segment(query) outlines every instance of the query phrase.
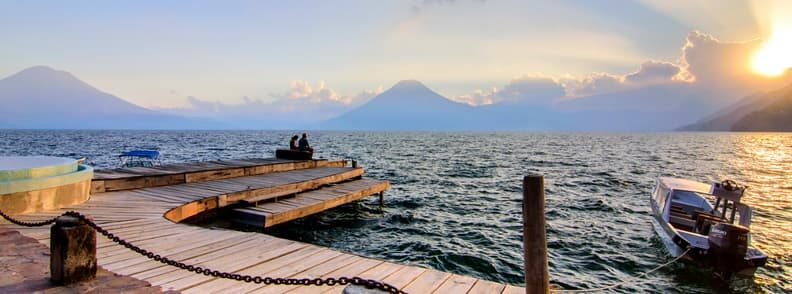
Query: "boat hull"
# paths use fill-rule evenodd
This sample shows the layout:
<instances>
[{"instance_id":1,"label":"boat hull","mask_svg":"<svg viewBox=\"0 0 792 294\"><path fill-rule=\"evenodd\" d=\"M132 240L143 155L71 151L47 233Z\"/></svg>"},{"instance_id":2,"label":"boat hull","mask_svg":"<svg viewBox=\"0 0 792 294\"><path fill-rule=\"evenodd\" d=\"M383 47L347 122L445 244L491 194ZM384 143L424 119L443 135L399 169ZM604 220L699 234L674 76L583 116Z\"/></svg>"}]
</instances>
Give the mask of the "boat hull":
<instances>
[{"instance_id":1,"label":"boat hull","mask_svg":"<svg viewBox=\"0 0 792 294\"><path fill-rule=\"evenodd\" d=\"M683 260L699 265L710 266L717 270L725 270L717 265L721 264L719 261L723 256L715 256L709 249L709 243L706 246L693 244L686 239L680 234L667 222L663 219L658 207L654 201L650 199L650 204L652 208L653 221L652 223L655 231L661 239L668 252L674 257L678 257L688 251ZM768 257L756 248L749 248L748 252L744 258L735 262L729 263L726 271L742 276L752 276L758 267L764 266Z\"/></svg>"}]
</instances>

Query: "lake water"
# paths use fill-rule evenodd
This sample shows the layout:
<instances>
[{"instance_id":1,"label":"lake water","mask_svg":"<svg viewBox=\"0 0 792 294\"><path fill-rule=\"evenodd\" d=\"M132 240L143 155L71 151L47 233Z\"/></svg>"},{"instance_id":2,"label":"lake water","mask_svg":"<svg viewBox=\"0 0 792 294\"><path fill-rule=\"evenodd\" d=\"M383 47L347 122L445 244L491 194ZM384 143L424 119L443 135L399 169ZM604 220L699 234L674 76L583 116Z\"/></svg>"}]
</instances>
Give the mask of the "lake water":
<instances>
[{"instance_id":1,"label":"lake water","mask_svg":"<svg viewBox=\"0 0 792 294\"><path fill-rule=\"evenodd\" d=\"M771 256L767 266L758 270L754 278L738 280L726 286L713 282L708 272L678 263L645 278L648 283L620 288L617 292L792 292L792 134L736 133L418 133L356 132L313 132L309 138L319 157L335 159L355 159L367 169L366 176L392 181L392 188L386 192L384 213L380 213L376 196L266 231L267 233L369 256L515 284L522 283L521 214L521 178L528 173L542 173L546 180L548 239L551 281L563 288L585 288L605 286L656 267L670 259L652 228L648 198L656 176L677 176L706 182L732 179L750 186L744 201L754 206L753 243ZM155 148L162 151L165 162L174 162L272 156L274 148L287 145L292 131L46 131L0 130L0 155L50 155L86 158L97 167L115 167L119 163L114 155L126 149Z\"/></svg>"}]
</instances>

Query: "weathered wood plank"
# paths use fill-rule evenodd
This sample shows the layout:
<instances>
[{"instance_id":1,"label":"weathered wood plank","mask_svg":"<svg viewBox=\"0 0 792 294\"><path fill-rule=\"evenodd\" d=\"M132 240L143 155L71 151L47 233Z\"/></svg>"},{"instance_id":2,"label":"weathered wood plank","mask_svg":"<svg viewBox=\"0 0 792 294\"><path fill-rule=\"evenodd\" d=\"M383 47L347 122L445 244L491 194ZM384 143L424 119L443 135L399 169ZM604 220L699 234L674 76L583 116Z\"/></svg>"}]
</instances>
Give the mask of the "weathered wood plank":
<instances>
[{"instance_id":1,"label":"weathered wood plank","mask_svg":"<svg viewBox=\"0 0 792 294\"><path fill-rule=\"evenodd\" d=\"M299 250L278 258L238 272L236 273L245 274L254 274L263 275L304 259L305 257L323 250L330 251L316 246L308 246ZM222 279L216 279L209 282L198 285L194 287L183 289L173 289L175 290L179 290L185 293L213 293L241 284L232 280Z\"/></svg>"},{"instance_id":2,"label":"weathered wood plank","mask_svg":"<svg viewBox=\"0 0 792 294\"><path fill-rule=\"evenodd\" d=\"M385 278L384 282L388 283L400 289L402 289L406 286L411 283L419 276L424 273L428 269L418 267L410 266L406 266L401 269Z\"/></svg>"},{"instance_id":3,"label":"weathered wood plank","mask_svg":"<svg viewBox=\"0 0 792 294\"><path fill-rule=\"evenodd\" d=\"M116 191L140 188L161 186L185 183L208 181L244 176L256 175L281 171L311 168L318 166L317 162L323 162L327 160L305 161L282 160L276 159L249 159L247 160L225 160L206 162L196 162L176 164L170 164L153 167L140 167L97 170L94 175L94 182L91 187L92 193L100 193L110 191Z\"/></svg>"},{"instance_id":4,"label":"weathered wood plank","mask_svg":"<svg viewBox=\"0 0 792 294\"><path fill-rule=\"evenodd\" d=\"M389 183L385 181L369 180L363 179L339 184L334 186L299 194L294 197L272 202L259 203L256 208L245 208L233 209L233 220L244 224L267 227L279 224L339 206L385 190L389 187Z\"/></svg>"},{"instance_id":5,"label":"weathered wood plank","mask_svg":"<svg viewBox=\"0 0 792 294\"><path fill-rule=\"evenodd\" d=\"M431 293L441 285L447 279L452 275L452 274L429 269L425 271L402 290L408 293Z\"/></svg>"},{"instance_id":6,"label":"weathered wood plank","mask_svg":"<svg viewBox=\"0 0 792 294\"><path fill-rule=\"evenodd\" d=\"M360 259L359 257L348 254L341 254L328 260L303 272L290 276L292 278L308 278L312 279L321 277L321 276L342 268ZM285 293L302 286L294 285L269 285L252 292L275 293ZM318 291L321 288L314 288Z\"/></svg>"},{"instance_id":7,"label":"weathered wood plank","mask_svg":"<svg viewBox=\"0 0 792 294\"><path fill-rule=\"evenodd\" d=\"M484 280L478 279L473 286L468 292L470 294L482 294L497 293L501 293L505 287L505 285L492 282Z\"/></svg>"},{"instance_id":8,"label":"weathered wood plank","mask_svg":"<svg viewBox=\"0 0 792 294\"><path fill-rule=\"evenodd\" d=\"M457 293L467 293L473 286L477 279L472 277L456 275L453 275L444 281L433 293L448 293L452 294Z\"/></svg>"},{"instance_id":9,"label":"weathered wood plank","mask_svg":"<svg viewBox=\"0 0 792 294\"><path fill-rule=\"evenodd\" d=\"M169 215L181 219L252 196L261 198L298 192L295 197L288 196L260 207L245 208L273 221L275 213L286 219L292 219L347 203L387 188L387 182L368 180L348 180L360 178L364 170L344 167L347 162L322 160L310 161L287 161L267 159L251 159L170 165L159 169L135 168L100 174L105 180L96 180L94 190L122 189L119 183L157 185L163 180L150 180L145 177L180 176L193 173L197 182L173 184L93 194L87 202L64 209L18 216L30 222L56 216L67 210L76 210L93 217L95 222L117 235L143 248L175 260L219 270L247 274L302 278L357 276L380 280L412 292L432 291L441 292L478 293L507 291L524 289L416 267L402 265L366 258L261 234L224 230L216 230L174 223L163 217ZM98 237L98 264L114 272L146 280L165 289L183 290L187 292L340 293L344 287L308 287L297 285L267 285L249 284L195 274L145 258L104 238ZM13 228L46 244L49 240L49 228L20 228L0 220L0 226ZM110 180L120 180L109 186L104 185Z\"/></svg>"},{"instance_id":10,"label":"weathered wood plank","mask_svg":"<svg viewBox=\"0 0 792 294\"><path fill-rule=\"evenodd\" d=\"M502 292L500 293L507 294L522 294L526 293L525 288L512 286L513 285L506 285Z\"/></svg>"}]
</instances>

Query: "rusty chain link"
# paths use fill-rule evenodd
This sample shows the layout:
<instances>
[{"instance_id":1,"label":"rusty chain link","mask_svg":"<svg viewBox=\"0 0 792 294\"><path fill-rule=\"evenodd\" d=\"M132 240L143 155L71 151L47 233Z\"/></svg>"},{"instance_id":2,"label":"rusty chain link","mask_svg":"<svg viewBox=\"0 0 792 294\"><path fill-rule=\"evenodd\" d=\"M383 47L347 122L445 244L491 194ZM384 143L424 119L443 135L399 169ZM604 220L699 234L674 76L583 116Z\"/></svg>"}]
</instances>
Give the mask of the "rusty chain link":
<instances>
[{"instance_id":1,"label":"rusty chain link","mask_svg":"<svg viewBox=\"0 0 792 294\"><path fill-rule=\"evenodd\" d=\"M114 242L141 255L158 262L199 274L216 277L252 283L268 285L286 285L325 286L345 285L349 284L361 286L368 288L377 289L392 293L406 294L407 293L389 284L371 279L366 279L358 277L322 278L278 278L244 275L218 271L193 265L183 263L154 253L134 245L99 226L86 216L76 211L67 211L60 216L71 216L79 219L97 232ZM58 217L39 222L24 222L12 218L0 210L0 216L15 224L28 227L44 226L54 223Z\"/></svg>"}]
</instances>

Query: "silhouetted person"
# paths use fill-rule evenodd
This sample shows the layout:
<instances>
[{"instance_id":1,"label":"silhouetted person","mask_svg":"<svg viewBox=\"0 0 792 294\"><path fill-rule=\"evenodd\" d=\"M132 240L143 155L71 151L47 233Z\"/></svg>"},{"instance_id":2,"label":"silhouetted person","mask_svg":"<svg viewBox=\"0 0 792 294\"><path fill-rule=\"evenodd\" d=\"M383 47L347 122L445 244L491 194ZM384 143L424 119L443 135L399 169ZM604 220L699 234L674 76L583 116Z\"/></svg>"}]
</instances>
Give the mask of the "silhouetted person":
<instances>
[{"instance_id":1,"label":"silhouetted person","mask_svg":"<svg viewBox=\"0 0 792 294\"><path fill-rule=\"evenodd\" d=\"M289 144L290 146L290 150L296 151L297 150L298 150L297 142L299 137L296 135L294 135L291 139Z\"/></svg>"},{"instance_id":2,"label":"silhouetted person","mask_svg":"<svg viewBox=\"0 0 792 294\"><path fill-rule=\"evenodd\" d=\"M299 141L298 150L300 151L313 152L313 148L311 148L308 142L306 133L304 133L303 132L302 137Z\"/></svg>"}]
</instances>

